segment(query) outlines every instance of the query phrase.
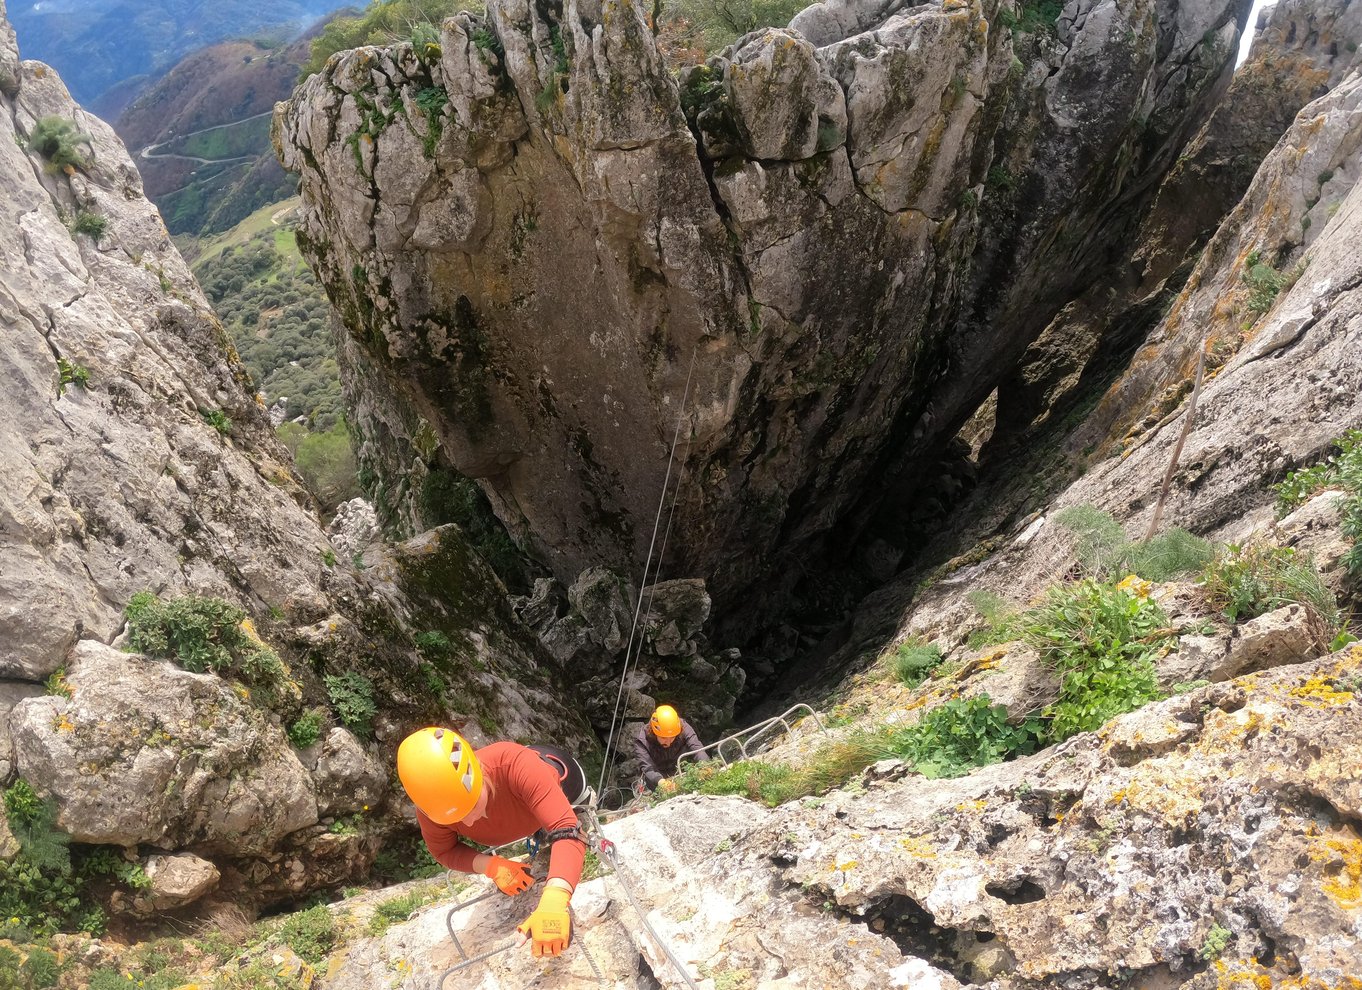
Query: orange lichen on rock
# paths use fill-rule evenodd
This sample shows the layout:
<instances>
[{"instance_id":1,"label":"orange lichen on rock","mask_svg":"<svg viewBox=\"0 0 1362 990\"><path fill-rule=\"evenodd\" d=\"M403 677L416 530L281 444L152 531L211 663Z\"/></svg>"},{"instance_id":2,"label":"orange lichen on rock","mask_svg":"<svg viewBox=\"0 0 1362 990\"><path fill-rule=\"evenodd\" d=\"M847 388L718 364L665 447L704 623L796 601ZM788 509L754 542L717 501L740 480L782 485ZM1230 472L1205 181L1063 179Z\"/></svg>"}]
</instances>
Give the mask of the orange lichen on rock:
<instances>
[{"instance_id":1,"label":"orange lichen on rock","mask_svg":"<svg viewBox=\"0 0 1362 990\"><path fill-rule=\"evenodd\" d=\"M1335 833L1312 842L1309 853L1312 860L1323 864L1325 869L1330 875L1321 886L1325 893L1343 910L1355 911L1362 907L1362 841L1349 832Z\"/></svg>"}]
</instances>

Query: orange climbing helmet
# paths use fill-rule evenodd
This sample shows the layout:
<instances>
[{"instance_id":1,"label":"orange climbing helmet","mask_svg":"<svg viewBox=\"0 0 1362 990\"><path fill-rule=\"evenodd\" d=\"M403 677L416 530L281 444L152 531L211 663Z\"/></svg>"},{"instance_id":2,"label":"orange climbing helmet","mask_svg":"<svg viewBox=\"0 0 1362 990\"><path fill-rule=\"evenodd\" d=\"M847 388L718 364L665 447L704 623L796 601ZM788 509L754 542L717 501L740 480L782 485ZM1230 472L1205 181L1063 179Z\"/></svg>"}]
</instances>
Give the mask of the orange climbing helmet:
<instances>
[{"instance_id":1,"label":"orange climbing helmet","mask_svg":"<svg viewBox=\"0 0 1362 990\"><path fill-rule=\"evenodd\" d=\"M649 724L651 732L660 739L670 739L681 735L681 721L675 709L668 705L661 705L653 713Z\"/></svg>"},{"instance_id":2,"label":"orange climbing helmet","mask_svg":"<svg viewBox=\"0 0 1362 990\"><path fill-rule=\"evenodd\" d=\"M482 769L470 743L452 729L427 727L411 734L400 744L397 755L398 776L408 796L425 815L438 824L451 825L465 818L477 802L483 787Z\"/></svg>"}]
</instances>

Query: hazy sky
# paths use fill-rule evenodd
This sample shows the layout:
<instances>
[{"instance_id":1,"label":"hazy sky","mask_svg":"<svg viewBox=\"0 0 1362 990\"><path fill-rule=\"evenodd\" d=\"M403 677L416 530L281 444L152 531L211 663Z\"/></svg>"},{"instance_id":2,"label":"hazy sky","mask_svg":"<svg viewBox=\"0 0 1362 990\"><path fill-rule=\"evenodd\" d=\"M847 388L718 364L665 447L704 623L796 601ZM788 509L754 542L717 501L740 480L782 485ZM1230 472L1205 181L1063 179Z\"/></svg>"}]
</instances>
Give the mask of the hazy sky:
<instances>
[{"instance_id":1,"label":"hazy sky","mask_svg":"<svg viewBox=\"0 0 1362 990\"><path fill-rule=\"evenodd\" d=\"M1257 22L1258 14L1262 7L1272 5L1276 0L1254 0L1252 9L1244 32L1241 38L1239 53L1236 65L1241 64L1246 57L1253 37L1253 30Z\"/></svg>"}]
</instances>

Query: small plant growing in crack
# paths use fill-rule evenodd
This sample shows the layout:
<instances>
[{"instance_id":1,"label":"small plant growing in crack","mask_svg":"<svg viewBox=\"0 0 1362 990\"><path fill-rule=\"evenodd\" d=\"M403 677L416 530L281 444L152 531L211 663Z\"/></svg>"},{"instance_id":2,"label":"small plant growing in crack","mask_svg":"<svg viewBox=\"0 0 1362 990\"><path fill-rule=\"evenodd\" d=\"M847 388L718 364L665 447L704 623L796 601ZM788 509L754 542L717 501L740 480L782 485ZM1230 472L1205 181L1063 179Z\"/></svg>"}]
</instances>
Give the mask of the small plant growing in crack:
<instances>
[{"instance_id":1,"label":"small plant growing in crack","mask_svg":"<svg viewBox=\"0 0 1362 990\"><path fill-rule=\"evenodd\" d=\"M83 389L89 389L91 376L89 370L82 366L72 363L63 357L58 357L57 362L59 373L59 380L57 390L58 397L63 396L69 386L76 385Z\"/></svg>"}]
</instances>

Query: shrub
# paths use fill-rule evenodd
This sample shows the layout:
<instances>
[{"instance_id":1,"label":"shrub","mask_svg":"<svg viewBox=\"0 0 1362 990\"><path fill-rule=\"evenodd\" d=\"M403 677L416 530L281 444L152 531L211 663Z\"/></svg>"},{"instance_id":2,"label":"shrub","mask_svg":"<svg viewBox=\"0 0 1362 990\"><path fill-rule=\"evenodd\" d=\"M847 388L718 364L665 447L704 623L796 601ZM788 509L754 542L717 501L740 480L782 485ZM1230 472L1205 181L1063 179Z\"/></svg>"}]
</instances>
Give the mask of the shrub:
<instances>
[{"instance_id":1,"label":"shrub","mask_svg":"<svg viewBox=\"0 0 1362 990\"><path fill-rule=\"evenodd\" d=\"M68 846L70 837L54 829L55 811L50 801L45 800L21 777L3 793L3 801L7 822L20 850L10 861L0 861L0 928L8 937L45 936L70 926L82 903L80 886L73 874Z\"/></svg>"},{"instance_id":2,"label":"shrub","mask_svg":"<svg viewBox=\"0 0 1362 990\"><path fill-rule=\"evenodd\" d=\"M955 698L926 713L917 724L894 732L887 739L889 752L913 763L916 771L929 778L955 777L975 768L999 762L1016 753L1033 751L1038 733L1034 723L1018 726L1009 725L1007 710L999 705L994 705L987 694L968 698Z\"/></svg>"},{"instance_id":3,"label":"shrub","mask_svg":"<svg viewBox=\"0 0 1362 990\"><path fill-rule=\"evenodd\" d=\"M69 698L73 698L73 691L67 679L65 668L61 666L47 678L45 685L46 694Z\"/></svg>"},{"instance_id":4,"label":"shrub","mask_svg":"<svg viewBox=\"0 0 1362 990\"><path fill-rule=\"evenodd\" d=\"M1293 286L1305 267L1303 259L1285 273L1262 261L1259 252L1255 250L1247 254L1240 278L1248 288L1248 296L1245 304L1248 311L1256 317L1270 310L1280 292Z\"/></svg>"},{"instance_id":5,"label":"shrub","mask_svg":"<svg viewBox=\"0 0 1362 990\"><path fill-rule=\"evenodd\" d=\"M942 652L936 644L910 640L899 645L890 659L890 664L894 674L900 682L909 687L916 687L942 662Z\"/></svg>"},{"instance_id":6,"label":"shrub","mask_svg":"<svg viewBox=\"0 0 1362 990\"><path fill-rule=\"evenodd\" d=\"M72 229L74 233L85 234L97 241L106 233L109 225L108 218L98 213L86 210L79 210L74 218Z\"/></svg>"},{"instance_id":7,"label":"shrub","mask_svg":"<svg viewBox=\"0 0 1362 990\"><path fill-rule=\"evenodd\" d=\"M387 45L400 40L411 40L415 43L428 42L433 35L438 41L438 33L432 32L444 19L460 11L482 12L485 6L476 0L372 0L359 16L334 18L312 42L309 60L303 67L300 78L305 78L319 71L333 53L368 45ZM424 46L417 57L423 57Z\"/></svg>"},{"instance_id":8,"label":"shrub","mask_svg":"<svg viewBox=\"0 0 1362 990\"><path fill-rule=\"evenodd\" d=\"M377 712L373 696L372 683L362 674L352 671L339 675L328 675L323 679L333 707L342 723L358 736L366 737L371 733L372 721Z\"/></svg>"},{"instance_id":9,"label":"shrub","mask_svg":"<svg viewBox=\"0 0 1362 990\"><path fill-rule=\"evenodd\" d=\"M1334 441L1333 446L1337 452L1329 456L1320 464L1288 474L1285 480L1276 486L1278 514L1284 515L1313 495L1328 487L1340 487L1346 494L1342 515L1342 533L1351 545L1343 559L1344 566L1351 575L1362 575L1362 430L1353 430Z\"/></svg>"},{"instance_id":10,"label":"shrub","mask_svg":"<svg viewBox=\"0 0 1362 990\"><path fill-rule=\"evenodd\" d=\"M74 121L60 116L50 115L39 118L27 140L29 147L47 159L51 171L67 169L87 169L91 160L77 147L92 140L90 135L80 131Z\"/></svg>"},{"instance_id":11,"label":"shrub","mask_svg":"<svg viewBox=\"0 0 1362 990\"><path fill-rule=\"evenodd\" d=\"M326 907L320 905L289 916L278 929L277 935L279 940L290 947L300 958L314 965L322 962L336 945L339 937L334 918Z\"/></svg>"},{"instance_id":12,"label":"shrub","mask_svg":"<svg viewBox=\"0 0 1362 990\"><path fill-rule=\"evenodd\" d=\"M1045 734L1049 742L1059 742L1078 732L1096 729L1112 717L1135 709L1159 697L1152 659L1161 645L1176 636L1159 606L1148 598L1090 580L1051 589L1044 603L1025 616L1025 639L1061 677L1060 698L1043 713L1051 719Z\"/></svg>"},{"instance_id":13,"label":"shrub","mask_svg":"<svg viewBox=\"0 0 1362 990\"><path fill-rule=\"evenodd\" d=\"M1302 605L1315 615L1333 634L1343 623L1335 597L1323 582L1311 558L1290 548L1262 545L1243 547L1231 545L1218 554L1203 576L1204 593L1212 606L1221 610L1231 622L1244 621L1291 604Z\"/></svg>"},{"instance_id":14,"label":"shrub","mask_svg":"<svg viewBox=\"0 0 1362 990\"><path fill-rule=\"evenodd\" d=\"M320 736L324 720L324 713L317 709L310 709L288 726L287 734L291 744L298 749L304 749L316 743Z\"/></svg>"},{"instance_id":15,"label":"shrub","mask_svg":"<svg viewBox=\"0 0 1362 990\"><path fill-rule=\"evenodd\" d=\"M130 600L125 612L129 628L129 643L134 650L154 658L173 660L185 669L194 672L212 671L221 675L232 674L278 695L289 690L287 671L276 652L254 636L244 611L225 601L209 597L187 596L164 601L150 592L139 592Z\"/></svg>"}]
</instances>

